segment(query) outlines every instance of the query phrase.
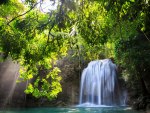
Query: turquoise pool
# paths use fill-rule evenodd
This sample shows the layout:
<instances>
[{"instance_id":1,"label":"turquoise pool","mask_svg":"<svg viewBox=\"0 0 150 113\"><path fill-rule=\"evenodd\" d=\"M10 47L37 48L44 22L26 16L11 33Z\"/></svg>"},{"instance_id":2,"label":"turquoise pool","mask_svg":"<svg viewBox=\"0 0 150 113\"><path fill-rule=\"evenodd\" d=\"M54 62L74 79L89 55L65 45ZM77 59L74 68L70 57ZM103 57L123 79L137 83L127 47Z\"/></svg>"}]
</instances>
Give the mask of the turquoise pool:
<instances>
[{"instance_id":1,"label":"turquoise pool","mask_svg":"<svg viewBox=\"0 0 150 113\"><path fill-rule=\"evenodd\" d=\"M143 113L145 112L135 111L128 108L123 107L113 108L115 107L105 108L101 108L103 107L99 108L100 107L95 108L89 108L91 107L87 108L89 107L83 108L72 107L70 108L28 108L14 109L15 108L11 109L0 109L0 113Z\"/></svg>"}]
</instances>

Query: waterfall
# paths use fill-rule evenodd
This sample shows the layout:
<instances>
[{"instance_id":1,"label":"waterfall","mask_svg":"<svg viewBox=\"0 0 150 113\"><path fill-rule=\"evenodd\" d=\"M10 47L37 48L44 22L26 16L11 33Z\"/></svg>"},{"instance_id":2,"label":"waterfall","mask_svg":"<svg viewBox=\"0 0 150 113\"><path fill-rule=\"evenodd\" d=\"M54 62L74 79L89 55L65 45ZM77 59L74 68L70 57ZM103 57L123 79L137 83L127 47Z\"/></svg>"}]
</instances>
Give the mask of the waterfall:
<instances>
[{"instance_id":1,"label":"waterfall","mask_svg":"<svg viewBox=\"0 0 150 113\"><path fill-rule=\"evenodd\" d=\"M98 105L115 106L121 106L127 104L125 103L126 95L126 91L121 88L120 88L117 77L117 66L110 60L112 59L103 59L105 60L101 60L91 61L88 65L88 67L83 70L81 79L80 92L80 97L79 104L82 105L86 103L90 104L91 105Z\"/></svg>"}]
</instances>

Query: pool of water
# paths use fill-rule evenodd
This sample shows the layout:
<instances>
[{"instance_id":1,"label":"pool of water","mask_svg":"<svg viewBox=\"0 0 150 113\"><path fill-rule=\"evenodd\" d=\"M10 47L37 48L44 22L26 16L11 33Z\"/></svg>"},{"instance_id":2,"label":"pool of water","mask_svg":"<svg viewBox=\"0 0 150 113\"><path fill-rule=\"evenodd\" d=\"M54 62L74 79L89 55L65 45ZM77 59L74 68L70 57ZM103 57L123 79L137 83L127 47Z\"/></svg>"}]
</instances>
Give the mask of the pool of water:
<instances>
[{"instance_id":1,"label":"pool of water","mask_svg":"<svg viewBox=\"0 0 150 113\"><path fill-rule=\"evenodd\" d=\"M92 107L88 107L84 108L80 107L81 108L77 107L73 107L69 108L29 108L13 109L15 108L11 109L0 109L0 113L143 113L145 112L135 111L128 108L122 107L108 107L110 108L103 107L105 108L101 107L100 108L98 107L94 108Z\"/></svg>"}]
</instances>

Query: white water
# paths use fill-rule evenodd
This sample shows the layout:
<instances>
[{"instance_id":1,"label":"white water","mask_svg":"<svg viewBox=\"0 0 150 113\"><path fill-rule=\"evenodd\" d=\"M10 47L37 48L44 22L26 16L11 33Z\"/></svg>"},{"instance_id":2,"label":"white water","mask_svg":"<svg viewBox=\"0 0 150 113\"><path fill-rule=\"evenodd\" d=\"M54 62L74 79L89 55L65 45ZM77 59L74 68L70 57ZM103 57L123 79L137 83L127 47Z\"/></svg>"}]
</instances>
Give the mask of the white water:
<instances>
[{"instance_id":1,"label":"white water","mask_svg":"<svg viewBox=\"0 0 150 113\"><path fill-rule=\"evenodd\" d=\"M81 79L80 94L79 106L117 106L122 106L126 105L126 91L121 88L120 87L118 83L117 74L117 66L109 59L103 59L105 60L101 60L91 61L88 65L88 67L84 69L82 75Z\"/></svg>"}]
</instances>

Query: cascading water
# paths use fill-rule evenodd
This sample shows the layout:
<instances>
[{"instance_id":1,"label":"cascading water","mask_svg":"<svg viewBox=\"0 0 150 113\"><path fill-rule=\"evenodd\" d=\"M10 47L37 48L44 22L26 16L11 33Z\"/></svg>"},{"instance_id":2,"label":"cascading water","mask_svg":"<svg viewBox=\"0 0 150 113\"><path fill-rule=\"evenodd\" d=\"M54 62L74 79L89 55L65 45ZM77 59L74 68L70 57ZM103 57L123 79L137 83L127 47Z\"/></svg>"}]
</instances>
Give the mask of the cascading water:
<instances>
[{"instance_id":1,"label":"cascading water","mask_svg":"<svg viewBox=\"0 0 150 113\"><path fill-rule=\"evenodd\" d=\"M126 92L119 87L117 76L117 66L110 60L112 59L106 59L102 60L92 61L88 64L88 67L83 70L81 81L80 92L80 100L79 104L82 105L87 104L87 103L91 105L98 105L115 106L120 106L125 105L126 96Z\"/></svg>"}]
</instances>

